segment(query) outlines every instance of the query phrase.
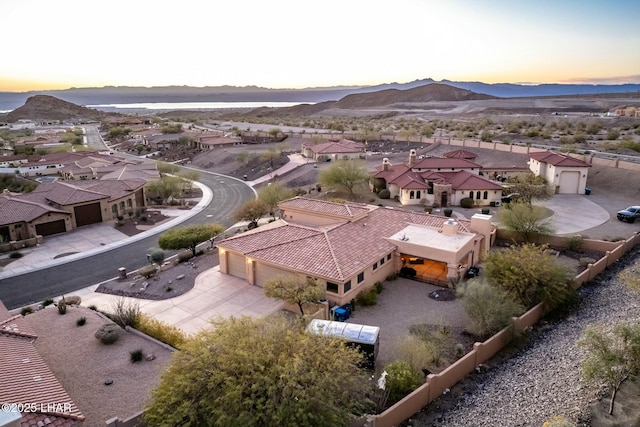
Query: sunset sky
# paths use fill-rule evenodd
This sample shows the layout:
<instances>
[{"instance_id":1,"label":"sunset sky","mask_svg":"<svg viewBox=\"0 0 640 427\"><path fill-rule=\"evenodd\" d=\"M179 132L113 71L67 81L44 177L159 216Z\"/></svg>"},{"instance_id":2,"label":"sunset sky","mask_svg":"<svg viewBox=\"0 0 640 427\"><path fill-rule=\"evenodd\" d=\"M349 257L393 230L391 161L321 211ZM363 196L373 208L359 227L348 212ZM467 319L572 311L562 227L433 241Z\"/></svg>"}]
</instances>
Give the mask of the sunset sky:
<instances>
[{"instance_id":1,"label":"sunset sky","mask_svg":"<svg viewBox=\"0 0 640 427\"><path fill-rule=\"evenodd\" d=\"M276 88L371 85L420 79L524 83L640 83L640 0L585 0L325 0L318 2L295 0L224 0L208 1L186 0L172 2L141 0L82 1L78 0L2 0L0 34L4 47L0 63L0 91L25 91L76 87L188 85L192 86L249 85Z\"/></svg>"}]
</instances>

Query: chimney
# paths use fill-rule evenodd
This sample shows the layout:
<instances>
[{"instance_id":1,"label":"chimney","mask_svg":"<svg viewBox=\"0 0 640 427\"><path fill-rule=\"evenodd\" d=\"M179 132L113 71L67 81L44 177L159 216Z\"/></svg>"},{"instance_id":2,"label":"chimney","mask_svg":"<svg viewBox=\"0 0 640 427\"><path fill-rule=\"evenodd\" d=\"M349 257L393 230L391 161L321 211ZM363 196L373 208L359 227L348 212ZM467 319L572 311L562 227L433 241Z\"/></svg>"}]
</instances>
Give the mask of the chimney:
<instances>
[{"instance_id":1,"label":"chimney","mask_svg":"<svg viewBox=\"0 0 640 427\"><path fill-rule=\"evenodd\" d=\"M409 166L411 166L415 164L416 160L416 151L415 149L411 149L409 155Z\"/></svg>"},{"instance_id":2,"label":"chimney","mask_svg":"<svg viewBox=\"0 0 640 427\"><path fill-rule=\"evenodd\" d=\"M443 223L442 230L443 234L450 235L456 235L459 227L459 225L454 219L450 218Z\"/></svg>"},{"instance_id":3,"label":"chimney","mask_svg":"<svg viewBox=\"0 0 640 427\"><path fill-rule=\"evenodd\" d=\"M480 235L484 236L484 241L482 250L486 252L490 250L492 233L494 228L492 222L491 223L492 216L483 214L476 213L472 216L470 226L471 231Z\"/></svg>"},{"instance_id":4,"label":"chimney","mask_svg":"<svg viewBox=\"0 0 640 427\"><path fill-rule=\"evenodd\" d=\"M383 162L382 163L384 172L389 170L390 163L388 158L383 158Z\"/></svg>"}]
</instances>

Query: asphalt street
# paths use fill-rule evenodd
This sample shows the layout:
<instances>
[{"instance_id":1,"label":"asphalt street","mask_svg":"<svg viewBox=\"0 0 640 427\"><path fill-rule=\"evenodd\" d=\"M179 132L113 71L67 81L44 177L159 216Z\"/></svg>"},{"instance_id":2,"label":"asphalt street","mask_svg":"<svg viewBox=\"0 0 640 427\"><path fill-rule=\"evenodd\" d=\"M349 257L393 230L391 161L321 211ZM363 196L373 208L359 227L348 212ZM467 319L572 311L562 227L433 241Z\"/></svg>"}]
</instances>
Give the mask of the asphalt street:
<instances>
[{"instance_id":1,"label":"asphalt street","mask_svg":"<svg viewBox=\"0 0 640 427\"><path fill-rule=\"evenodd\" d=\"M129 272L138 268L147 263L146 254L157 248L157 234L112 250L56 266L0 280L0 298L8 309L12 309L42 301L55 296L69 294L75 291L117 276L119 267L125 267ZM242 203L255 197L254 190L245 183L233 178L200 170L201 175L199 181L210 188L213 194L212 202L199 213L185 221L184 225L216 222L228 227L234 224L233 213Z\"/></svg>"}]
</instances>

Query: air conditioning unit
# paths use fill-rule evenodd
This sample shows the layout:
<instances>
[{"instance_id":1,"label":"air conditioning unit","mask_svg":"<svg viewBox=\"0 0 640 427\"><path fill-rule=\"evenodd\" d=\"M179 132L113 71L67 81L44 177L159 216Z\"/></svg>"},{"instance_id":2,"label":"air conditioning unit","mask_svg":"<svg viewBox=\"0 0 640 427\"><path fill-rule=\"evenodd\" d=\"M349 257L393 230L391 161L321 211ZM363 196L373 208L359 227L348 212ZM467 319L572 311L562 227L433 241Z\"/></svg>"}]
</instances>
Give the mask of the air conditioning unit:
<instances>
[{"instance_id":1,"label":"air conditioning unit","mask_svg":"<svg viewBox=\"0 0 640 427\"><path fill-rule=\"evenodd\" d=\"M494 202L494 204L497 208L498 207L501 205L501 201L498 200Z\"/></svg>"}]
</instances>

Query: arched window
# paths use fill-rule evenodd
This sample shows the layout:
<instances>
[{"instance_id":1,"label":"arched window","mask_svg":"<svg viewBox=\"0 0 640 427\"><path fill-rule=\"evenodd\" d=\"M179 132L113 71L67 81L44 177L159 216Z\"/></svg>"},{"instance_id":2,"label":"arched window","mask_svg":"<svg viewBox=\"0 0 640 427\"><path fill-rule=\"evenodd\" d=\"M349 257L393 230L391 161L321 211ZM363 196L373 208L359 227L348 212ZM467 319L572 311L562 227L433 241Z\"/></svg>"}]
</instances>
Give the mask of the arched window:
<instances>
[{"instance_id":1,"label":"arched window","mask_svg":"<svg viewBox=\"0 0 640 427\"><path fill-rule=\"evenodd\" d=\"M485 201L488 197L488 191L484 191L483 195L483 199L485 199Z\"/></svg>"},{"instance_id":2,"label":"arched window","mask_svg":"<svg viewBox=\"0 0 640 427\"><path fill-rule=\"evenodd\" d=\"M470 191L469 196L469 198L473 199L474 195L473 191Z\"/></svg>"},{"instance_id":3,"label":"arched window","mask_svg":"<svg viewBox=\"0 0 640 427\"><path fill-rule=\"evenodd\" d=\"M419 199L421 198L421 191L419 190L417 190L416 194L416 198Z\"/></svg>"},{"instance_id":4,"label":"arched window","mask_svg":"<svg viewBox=\"0 0 640 427\"><path fill-rule=\"evenodd\" d=\"M410 199L414 199L415 197L415 193L412 189L410 192Z\"/></svg>"},{"instance_id":5,"label":"arched window","mask_svg":"<svg viewBox=\"0 0 640 427\"><path fill-rule=\"evenodd\" d=\"M478 191L476 193L476 199L478 199L478 201L481 197L481 193L482 192Z\"/></svg>"}]
</instances>

